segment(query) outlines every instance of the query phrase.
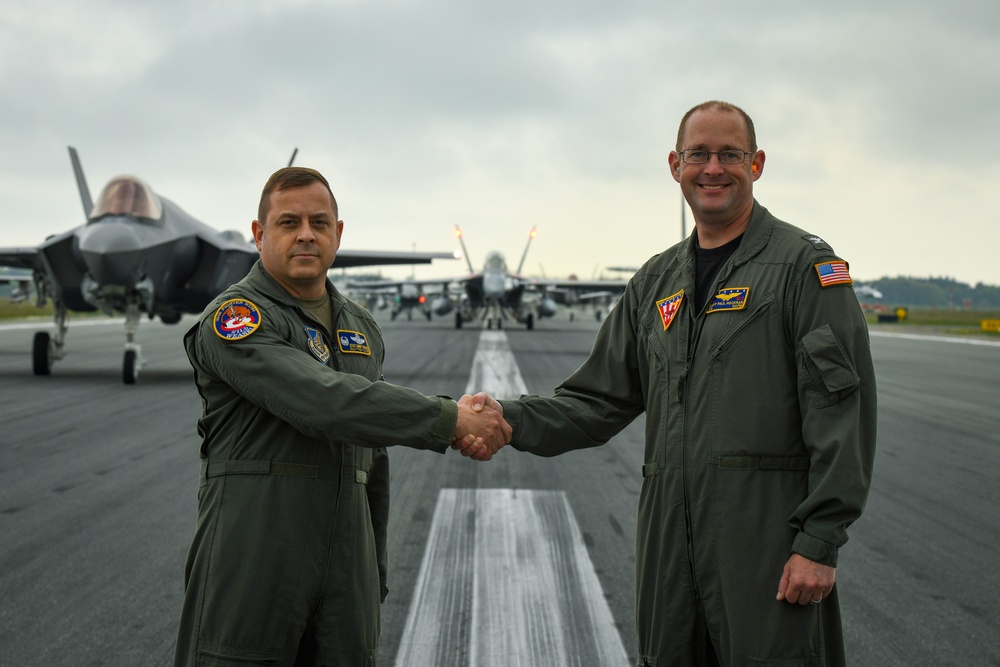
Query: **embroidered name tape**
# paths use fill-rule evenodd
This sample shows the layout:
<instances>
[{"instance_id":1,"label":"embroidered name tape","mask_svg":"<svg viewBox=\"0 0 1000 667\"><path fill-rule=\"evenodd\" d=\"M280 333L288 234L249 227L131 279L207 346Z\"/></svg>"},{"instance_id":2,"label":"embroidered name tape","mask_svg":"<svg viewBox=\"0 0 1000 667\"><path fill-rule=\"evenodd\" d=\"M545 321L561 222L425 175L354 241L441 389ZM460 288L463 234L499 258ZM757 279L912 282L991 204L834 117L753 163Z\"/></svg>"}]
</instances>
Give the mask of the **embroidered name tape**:
<instances>
[{"instance_id":1,"label":"embroidered name tape","mask_svg":"<svg viewBox=\"0 0 1000 667\"><path fill-rule=\"evenodd\" d=\"M725 311L732 311L744 309L747 303L750 287L736 287L734 288L724 288L719 291L712 300L706 310L706 313Z\"/></svg>"},{"instance_id":2,"label":"embroidered name tape","mask_svg":"<svg viewBox=\"0 0 1000 667\"><path fill-rule=\"evenodd\" d=\"M359 332L344 330L338 330L337 335L340 352L347 354L360 354L370 356L371 352L365 335Z\"/></svg>"}]
</instances>

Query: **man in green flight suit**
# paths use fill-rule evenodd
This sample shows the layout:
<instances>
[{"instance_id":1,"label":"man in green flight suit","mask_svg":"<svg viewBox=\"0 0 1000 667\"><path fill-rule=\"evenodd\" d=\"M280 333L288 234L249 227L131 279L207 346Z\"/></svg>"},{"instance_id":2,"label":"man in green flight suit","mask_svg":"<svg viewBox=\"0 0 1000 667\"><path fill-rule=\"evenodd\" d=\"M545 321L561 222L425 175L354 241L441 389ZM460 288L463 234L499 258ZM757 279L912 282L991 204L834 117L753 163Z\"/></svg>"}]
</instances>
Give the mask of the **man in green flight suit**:
<instances>
[{"instance_id":1,"label":"man in green flight suit","mask_svg":"<svg viewBox=\"0 0 1000 667\"><path fill-rule=\"evenodd\" d=\"M174 665L377 665L380 604L386 594L386 534L389 494L388 456L384 448L395 443L443 453L458 437L474 458L487 459L510 438L510 428L496 411L477 412L448 398L429 396L381 381L384 349L379 327L368 312L339 293L326 276L339 248L343 225L327 179L312 169L289 167L274 173L263 188L253 234L261 258L247 276L211 303L184 340L204 409L197 428L202 436L198 523L186 566L184 599Z\"/></svg>"},{"instance_id":2,"label":"man in green flight suit","mask_svg":"<svg viewBox=\"0 0 1000 667\"><path fill-rule=\"evenodd\" d=\"M687 240L653 257L637 272L600 330L589 359L549 397L527 396L500 404L482 392L459 402L501 409L513 428L513 447L544 456L604 444L642 412L646 413L646 444L637 524L636 591L639 666L773 665L831 667L846 665L835 575L839 548L847 541L847 527L862 514L871 480L876 438L876 389L867 328L846 265L822 239L779 220L754 200L752 188L765 166L750 117L732 104L714 101L695 106L682 120L669 166L695 216L696 230Z\"/></svg>"}]
</instances>

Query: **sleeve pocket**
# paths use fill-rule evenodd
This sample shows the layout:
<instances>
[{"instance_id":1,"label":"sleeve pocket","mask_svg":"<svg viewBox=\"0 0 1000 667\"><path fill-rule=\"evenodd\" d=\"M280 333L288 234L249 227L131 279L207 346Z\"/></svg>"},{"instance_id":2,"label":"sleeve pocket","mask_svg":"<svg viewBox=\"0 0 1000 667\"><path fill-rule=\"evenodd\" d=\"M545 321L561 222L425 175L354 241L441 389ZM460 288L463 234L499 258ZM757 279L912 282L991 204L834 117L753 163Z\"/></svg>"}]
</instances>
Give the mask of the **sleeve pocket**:
<instances>
[{"instance_id":1,"label":"sleeve pocket","mask_svg":"<svg viewBox=\"0 0 1000 667\"><path fill-rule=\"evenodd\" d=\"M810 401L816 407L824 407L835 404L854 391L860 383L860 379L853 365L838 342L834 333L829 325L824 325L803 337L800 343L800 359L806 373L806 391Z\"/></svg>"}]
</instances>

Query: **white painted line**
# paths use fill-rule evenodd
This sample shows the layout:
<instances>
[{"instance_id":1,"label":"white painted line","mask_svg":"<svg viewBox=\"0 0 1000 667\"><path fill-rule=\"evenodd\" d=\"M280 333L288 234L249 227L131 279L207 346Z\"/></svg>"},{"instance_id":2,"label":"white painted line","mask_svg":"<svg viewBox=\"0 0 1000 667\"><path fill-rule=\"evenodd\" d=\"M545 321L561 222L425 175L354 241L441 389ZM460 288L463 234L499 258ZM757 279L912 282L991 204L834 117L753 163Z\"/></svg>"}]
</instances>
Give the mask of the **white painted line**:
<instances>
[{"instance_id":1,"label":"white painted line","mask_svg":"<svg viewBox=\"0 0 1000 667\"><path fill-rule=\"evenodd\" d=\"M478 346L473 361L470 375L466 390L469 395L483 390L498 400L518 398L528 392L520 371L512 352L504 331L483 330L480 335Z\"/></svg>"},{"instance_id":2,"label":"white painted line","mask_svg":"<svg viewBox=\"0 0 1000 667\"><path fill-rule=\"evenodd\" d=\"M933 335L883 332L878 331L870 331L870 336L876 336L907 339L972 345L1000 347L1000 341L993 341L981 339L952 337Z\"/></svg>"},{"instance_id":3,"label":"white painted line","mask_svg":"<svg viewBox=\"0 0 1000 667\"><path fill-rule=\"evenodd\" d=\"M507 667L624 666L629 662L570 506L563 492L502 489L445 489L440 492L422 565L396 661L396 667L429 667L458 665Z\"/></svg>"}]
</instances>

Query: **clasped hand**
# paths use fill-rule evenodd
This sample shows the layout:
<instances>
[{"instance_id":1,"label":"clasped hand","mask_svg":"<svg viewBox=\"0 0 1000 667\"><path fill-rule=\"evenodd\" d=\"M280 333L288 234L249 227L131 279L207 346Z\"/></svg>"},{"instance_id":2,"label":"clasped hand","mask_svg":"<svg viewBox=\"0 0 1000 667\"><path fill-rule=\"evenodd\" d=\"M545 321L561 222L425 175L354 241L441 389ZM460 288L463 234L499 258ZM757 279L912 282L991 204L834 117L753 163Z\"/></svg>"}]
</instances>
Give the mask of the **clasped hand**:
<instances>
[{"instance_id":1,"label":"clasped hand","mask_svg":"<svg viewBox=\"0 0 1000 667\"><path fill-rule=\"evenodd\" d=\"M481 392L473 396L466 393L458 402L458 417L452 443L452 448L461 452L463 456L482 461L490 460L497 451L512 439L512 429L503 417L503 408L501 404L486 393Z\"/></svg>"}]
</instances>

